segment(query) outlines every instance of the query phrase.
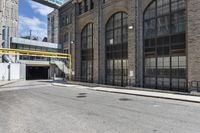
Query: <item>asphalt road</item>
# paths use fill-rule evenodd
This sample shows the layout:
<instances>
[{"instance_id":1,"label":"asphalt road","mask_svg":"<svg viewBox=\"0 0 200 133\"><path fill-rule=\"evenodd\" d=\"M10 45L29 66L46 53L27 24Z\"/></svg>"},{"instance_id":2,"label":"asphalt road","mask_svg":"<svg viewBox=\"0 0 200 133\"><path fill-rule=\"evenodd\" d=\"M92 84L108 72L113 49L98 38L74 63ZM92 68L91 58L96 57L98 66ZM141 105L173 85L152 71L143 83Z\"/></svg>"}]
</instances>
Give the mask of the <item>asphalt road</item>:
<instances>
[{"instance_id":1,"label":"asphalt road","mask_svg":"<svg viewBox=\"0 0 200 133\"><path fill-rule=\"evenodd\" d=\"M5 86L0 88L0 133L200 133L200 104L170 100L136 96L130 95L108 93L89 90L85 87L78 86L64 87L57 87L53 86L47 81L26 81Z\"/></svg>"}]
</instances>

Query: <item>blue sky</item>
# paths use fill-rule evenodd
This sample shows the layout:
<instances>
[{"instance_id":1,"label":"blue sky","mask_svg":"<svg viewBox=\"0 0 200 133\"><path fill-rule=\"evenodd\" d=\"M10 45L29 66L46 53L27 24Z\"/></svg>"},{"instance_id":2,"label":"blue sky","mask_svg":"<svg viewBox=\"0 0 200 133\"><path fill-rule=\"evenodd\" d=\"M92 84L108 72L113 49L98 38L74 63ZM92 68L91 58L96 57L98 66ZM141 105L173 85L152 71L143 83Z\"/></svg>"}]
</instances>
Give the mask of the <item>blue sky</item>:
<instances>
[{"instance_id":1,"label":"blue sky","mask_svg":"<svg viewBox=\"0 0 200 133\"><path fill-rule=\"evenodd\" d=\"M31 0L19 0L19 35L22 36L28 35L30 30L32 30L32 34L35 36L37 36L41 39L46 36L47 36L47 14L54 10L53 9L35 2L34 2Z\"/></svg>"}]
</instances>

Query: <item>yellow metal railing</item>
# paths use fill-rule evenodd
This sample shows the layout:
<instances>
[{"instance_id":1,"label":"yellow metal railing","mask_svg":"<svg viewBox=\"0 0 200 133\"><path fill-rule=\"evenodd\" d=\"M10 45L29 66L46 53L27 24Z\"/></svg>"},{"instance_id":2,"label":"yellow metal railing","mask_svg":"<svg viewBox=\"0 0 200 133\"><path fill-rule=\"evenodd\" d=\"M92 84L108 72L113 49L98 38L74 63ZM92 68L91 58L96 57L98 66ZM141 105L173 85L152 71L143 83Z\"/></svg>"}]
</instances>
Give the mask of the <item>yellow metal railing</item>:
<instances>
[{"instance_id":1,"label":"yellow metal railing","mask_svg":"<svg viewBox=\"0 0 200 133\"><path fill-rule=\"evenodd\" d=\"M69 64L70 75L71 77L72 67L72 59L70 54L58 53L54 52L50 52L36 51L26 50L14 49L4 48L0 48L0 54L5 55L20 56L29 56L49 58L67 59L69 61L68 64L69 62L68 66Z\"/></svg>"}]
</instances>

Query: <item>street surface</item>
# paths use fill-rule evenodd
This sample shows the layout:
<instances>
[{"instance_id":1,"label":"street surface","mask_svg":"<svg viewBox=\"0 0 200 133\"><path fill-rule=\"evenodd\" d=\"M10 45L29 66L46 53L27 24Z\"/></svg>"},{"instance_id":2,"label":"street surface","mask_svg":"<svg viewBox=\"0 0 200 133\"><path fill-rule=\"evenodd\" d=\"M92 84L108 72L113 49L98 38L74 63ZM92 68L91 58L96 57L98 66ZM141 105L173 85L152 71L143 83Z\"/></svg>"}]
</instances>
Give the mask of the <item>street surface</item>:
<instances>
[{"instance_id":1,"label":"street surface","mask_svg":"<svg viewBox=\"0 0 200 133\"><path fill-rule=\"evenodd\" d=\"M0 133L200 133L200 104L171 100L137 96L120 94L101 92L89 90L87 87L77 86L62 87L52 86L50 81L24 81L0 87Z\"/></svg>"}]
</instances>

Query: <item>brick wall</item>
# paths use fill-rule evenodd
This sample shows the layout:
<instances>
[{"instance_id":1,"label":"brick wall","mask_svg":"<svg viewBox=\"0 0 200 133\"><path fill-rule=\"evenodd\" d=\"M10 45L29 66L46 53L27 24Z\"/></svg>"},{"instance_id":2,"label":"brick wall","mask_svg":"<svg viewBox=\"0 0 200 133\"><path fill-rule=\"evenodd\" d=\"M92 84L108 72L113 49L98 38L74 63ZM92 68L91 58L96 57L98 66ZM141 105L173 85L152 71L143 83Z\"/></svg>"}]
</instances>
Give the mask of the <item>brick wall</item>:
<instances>
[{"instance_id":1,"label":"brick wall","mask_svg":"<svg viewBox=\"0 0 200 133\"><path fill-rule=\"evenodd\" d=\"M187 45L188 63L188 81L192 81L195 80L200 81L200 14L200 1L198 0L188 0L187 3Z\"/></svg>"}]
</instances>

